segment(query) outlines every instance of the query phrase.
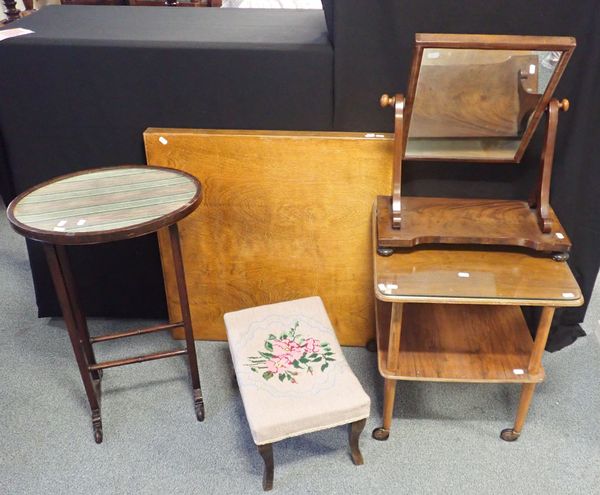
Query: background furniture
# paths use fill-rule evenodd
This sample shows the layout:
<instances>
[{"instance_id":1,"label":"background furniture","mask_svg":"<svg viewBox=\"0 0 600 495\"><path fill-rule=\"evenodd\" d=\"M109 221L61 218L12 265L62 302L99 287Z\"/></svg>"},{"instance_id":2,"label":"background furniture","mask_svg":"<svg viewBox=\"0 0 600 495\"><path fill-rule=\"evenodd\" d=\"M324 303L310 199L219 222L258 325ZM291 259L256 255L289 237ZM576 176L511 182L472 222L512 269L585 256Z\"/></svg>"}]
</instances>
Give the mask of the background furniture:
<instances>
[{"instance_id":1,"label":"background furniture","mask_svg":"<svg viewBox=\"0 0 600 495\"><path fill-rule=\"evenodd\" d=\"M364 463L359 447L359 438L370 412L370 399L347 363L320 296L245 309L224 315L230 351L240 391L253 439L265 463L263 490L272 490L274 470L273 444L285 439L342 425L348 425L352 460L357 466Z\"/></svg>"},{"instance_id":2,"label":"background furniture","mask_svg":"<svg viewBox=\"0 0 600 495\"><path fill-rule=\"evenodd\" d=\"M392 131L393 124L388 112L381 110L377 103L382 92L394 93L403 90L408 80L415 32L572 36L577 39L577 47L555 92L556 98L569 97L571 105L569 112L561 114L554 160L551 197L552 205L573 243L569 264L588 302L600 264L600 199L595 185L600 181L600 167L594 166L595 157L600 156L600 144L596 129L600 127L600 94L597 81L600 69L600 39L595 32L600 22L600 4L595 0L575 0L567 9L561 0L496 0L466 3L460 0L323 0L330 36L335 52L335 104L334 129L341 131ZM491 167L452 163L405 163L403 193L416 196L459 197L467 191L469 198L498 198L527 200L538 171L543 129L539 129L518 167L503 166ZM585 306L557 310L547 348L556 349L568 344L583 333L578 324L585 314ZM531 315L533 329L537 315Z\"/></svg>"},{"instance_id":3,"label":"background furniture","mask_svg":"<svg viewBox=\"0 0 600 495\"><path fill-rule=\"evenodd\" d=\"M332 118L332 51L327 38L323 12L317 11L214 9L161 9L138 7L51 6L11 26L29 27L36 33L0 43L3 76L0 80L0 130L5 147L0 156L0 181L5 202L33 185L61 174L116 163L144 163L143 132L148 126L271 129L330 129ZM82 276L81 296L89 315L165 317L167 313L156 239L148 237L108 246L102 245L72 252L72 264ZM60 314L41 249L28 244L40 317ZM9 166L2 167L2 157Z\"/></svg>"},{"instance_id":4,"label":"background furniture","mask_svg":"<svg viewBox=\"0 0 600 495\"><path fill-rule=\"evenodd\" d=\"M193 177L181 172L145 166L123 166L90 170L56 178L22 193L8 207L8 218L16 231L41 245L45 253L90 407L96 443L101 443L103 438L100 404L101 380L104 369L182 355L188 355L196 415L199 421L204 420L204 407L198 371L177 222L191 213L198 207L202 198L200 183ZM182 317L179 321L152 327L98 336L91 338L88 331L84 309L80 302L67 254L66 246L96 244L132 238L152 233L163 227L168 227ZM171 329L182 327L185 333L186 348L133 357L97 362L92 344Z\"/></svg>"},{"instance_id":5,"label":"background furniture","mask_svg":"<svg viewBox=\"0 0 600 495\"><path fill-rule=\"evenodd\" d=\"M442 246L400 251L388 257L377 255L375 229L373 233L374 286L377 314L377 345L379 370L384 379L383 426L373 431L373 438L386 441L390 432L397 380L457 382L522 383L522 391L514 427L502 431L503 440L514 441L520 436L536 384L545 378L541 361L555 308L583 304L581 292L567 264L559 263L545 257L517 251L492 251L482 248L470 250L464 247ZM534 342L519 306L534 306L543 307Z\"/></svg>"},{"instance_id":6,"label":"background furniture","mask_svg":"<svg viewBox=\"0 0 600 495\"><path fill-rule=\"evenodd\" d=\"M186 258L190 291L202 296L191 300L191 310L197 338L222 340L226 338L222 314L240 309L320 294L329 310L329 315L342 345L363 345L374 336L375 327L372 288L370 206L375 196L388 191L391 175L392 141L388 135L366 137L362 134L341 133L232 131L150 129L144 133L148 162L185 171L194 175L205 185L205 200L195 215L182 222L182 241ZM161 233L160 240L169 314L172 321L179 319L176 280L170 259L167 239Z\"/></svg>"}]
</instances>

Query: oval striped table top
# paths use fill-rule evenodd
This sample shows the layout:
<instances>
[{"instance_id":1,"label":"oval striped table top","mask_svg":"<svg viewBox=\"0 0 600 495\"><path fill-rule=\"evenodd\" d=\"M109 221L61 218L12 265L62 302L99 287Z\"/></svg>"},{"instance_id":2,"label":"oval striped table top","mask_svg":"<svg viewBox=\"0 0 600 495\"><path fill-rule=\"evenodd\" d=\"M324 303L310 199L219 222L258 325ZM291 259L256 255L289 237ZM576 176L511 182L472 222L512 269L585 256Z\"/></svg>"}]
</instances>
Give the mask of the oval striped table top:
<instances>
[{"instance_id":1,"label":"oval striped table top","mask_svg":"<svg viewBox=\"0 0 600 495\"><path fill-rule=\"evenodd\" d=\"M13 228L28 238L59 244L91 244L140 236L176 222L193 211L201 202L201 187L198 180L185 172L160 167L124 165L115 167L95 169L59 177L37 186L18 196L9 206L7 213Z\"/></svg>"}]
</instances>

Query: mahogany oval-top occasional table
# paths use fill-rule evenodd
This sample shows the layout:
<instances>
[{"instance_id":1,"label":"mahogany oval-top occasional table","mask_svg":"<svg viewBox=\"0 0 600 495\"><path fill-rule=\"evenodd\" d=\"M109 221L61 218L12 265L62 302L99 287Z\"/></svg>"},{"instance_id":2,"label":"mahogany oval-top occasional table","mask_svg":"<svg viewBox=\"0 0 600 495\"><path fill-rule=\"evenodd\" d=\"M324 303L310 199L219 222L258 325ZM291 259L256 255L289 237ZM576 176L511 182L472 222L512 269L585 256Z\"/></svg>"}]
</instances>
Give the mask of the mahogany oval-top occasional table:
<instances>
[{"instance_id":1,"label":"mahogany oval-top occasional table","mask_svg":"<svg viewBox=\"0 0 600 495\"><path fill-rule=\"evenodd\" d=\"M103 438L100 408L100 386L103 369L187 354L191 377L196 416L199 421L204 420L204 407L198 371L177 222L195 210L202 201L202 187L197 179L184 172L153 166L123 165L88 170L55 178L24 192L12 201L7 210L8 218L14 230L28 238L42 243L91 410L95 441L99 444ZM168 226L181 308L182 321L94 337L90 337L85 316L79 301L73 275L67 257L66 246L96 244L133 238L155 232ZM183 326L185 332L186 348L122 359L100 362L96 361L92 344L127 337L171 329Z\"/></svg>"}]
</instances>

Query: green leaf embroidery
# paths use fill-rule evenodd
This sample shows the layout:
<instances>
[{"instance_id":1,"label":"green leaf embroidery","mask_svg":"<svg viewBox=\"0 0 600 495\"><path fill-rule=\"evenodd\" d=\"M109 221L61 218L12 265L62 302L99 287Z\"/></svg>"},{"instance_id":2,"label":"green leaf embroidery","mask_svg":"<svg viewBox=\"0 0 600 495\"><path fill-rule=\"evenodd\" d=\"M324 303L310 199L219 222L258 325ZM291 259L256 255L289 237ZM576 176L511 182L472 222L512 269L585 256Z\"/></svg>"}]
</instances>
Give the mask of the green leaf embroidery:
<instances>
[{"instance_id":1,"label":"green leaf embroidery","mask_svg":"<svg viewBox=\"0 0 600 495\"><path fill-rule=\"evenodd\" d=\"M328 361L327 363L326 361L321 367L321 371L323 372L329 365Z\"/></svg>"},{"instance_id":2,"label":"green leaf embroidery","mask_svg":"<svg viewBox=\"0 0 600 495\"><path fill-rule=\"evenodd\" d=\"M264 372L263 375L262 375L265 380L268 380L272 378L273 377L273 373L268 371L266 372Z\"/></svg>"},{"instance_id":3,"label":"green leaf embroidery","mask_svg":"<svg viewBox=\"0 0 600 495\"><path fill-rule=\"evenodd\" d=\"M282 373L281 372L278 376L279 379L282 383L285 380L286 374Z\"/></svg>"}]
</instances>

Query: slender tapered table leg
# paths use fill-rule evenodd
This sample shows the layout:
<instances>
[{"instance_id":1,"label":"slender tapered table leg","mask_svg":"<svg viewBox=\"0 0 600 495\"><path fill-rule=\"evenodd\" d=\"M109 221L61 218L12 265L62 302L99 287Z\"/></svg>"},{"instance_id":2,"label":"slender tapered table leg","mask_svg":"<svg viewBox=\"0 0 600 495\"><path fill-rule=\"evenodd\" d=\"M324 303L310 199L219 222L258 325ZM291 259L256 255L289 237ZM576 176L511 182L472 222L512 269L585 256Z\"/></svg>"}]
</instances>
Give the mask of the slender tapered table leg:
<instances>
[{"instance_id":1,"label":"slender tapered table leg","mask_svg":"<svg viewBox=\"0 0 600 495\"><path fill-rule=\"evenodd\" d=\"M528 373L532 375L536 374L541 368L541 363L543 354L547 341L555 309L554 307L543 307L539 322L537 328L535 339L528 366ZM534 383L524 383L522 387L521 395L514 427L502 430L501 434L501 438L506 441L516 441L520 436L532 399L536 384Z\"/></svg>"},{"instance_id":2,"label":"slender tapered table leg","mask_svg":"<svg viewBox=\"0 0 600 495\"><path fill-rule=\"evenodd\" d=\"M400 348L402 324L403 312L404 307L402 303L393 303L391 309L388 345L387 362L387 367L389 372L396 372L398 367ZM396 386L396 380L385 378L384 387L384 399L383 426L375 429L372 434L373 438L380 440L388 440L393 414Z\"/></svg>"},{"instance_id":3,"label":"slender tapered table leg","mask_svg":"<svg viewBox=\"0 0 600 495\"><path fill-rule=\"evenodd\" d=\"M99 388L96 388L88 367L89 364L81 342L81 334L77 324L71 300L69 294L73 292L73 288L68 286L68 282L64 275L59 258L57 246L50 244L43 244L53 282L61 308L72 346L92 413L92 421L96 443L102 443L102 427L100 411L99 392Z\"/></svg>"},{"instance_id":4,"label":"slender tapered table leg","mask_svg":"<svg viewBox=\"0 0 600 495\"><path fill-rule=\"evenodd\" d=\"M384 395L383 426L375 429L372 433L373 438L377 440L387 440L389 437L393 413L395 399L396 385L396 380L386 378L384 381Z\"/></svg>"},{"instance_id":5,"label":"slender tapered table leg","mask_svg":"<svg viewBox=\"0 0 600 495\"><path fill-rule=\"evenodd\" d=\"M197 358L192 327L186 283L178 228L177 224L172 224L169 228L170 241L177 283L179 299L186 341L188 359L193 389L193 394L196 414L198 421L203 421L205 417L205 411L198 370Z\"/></svg>"},{"instance_id":6,"label":"slender tapered table leg","mask_svg":"<svg viewBox=\"0 0 600 495\"><path fill-rule=\"evenodd\" d=\"M79 300L77 286L71 270L65 246L59 245L55 245L56 252L63 277L65 281L65 287L67 291L67 295L69 299L78 331L81 345L86 356L89 365L97 364L94 352L90 341L90 337L86 319ZM93 380L100 380L102 371L101 370L91 370Z\"/></svg>"}]
</instances>

